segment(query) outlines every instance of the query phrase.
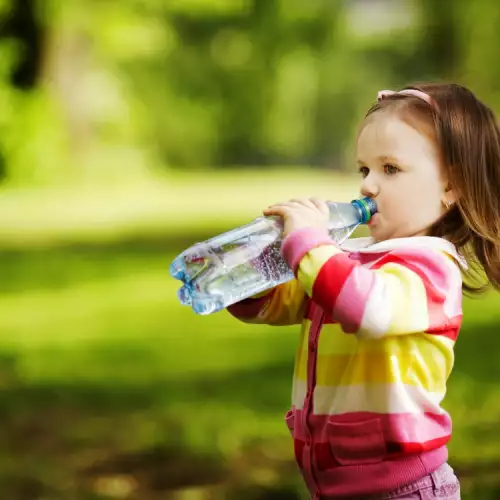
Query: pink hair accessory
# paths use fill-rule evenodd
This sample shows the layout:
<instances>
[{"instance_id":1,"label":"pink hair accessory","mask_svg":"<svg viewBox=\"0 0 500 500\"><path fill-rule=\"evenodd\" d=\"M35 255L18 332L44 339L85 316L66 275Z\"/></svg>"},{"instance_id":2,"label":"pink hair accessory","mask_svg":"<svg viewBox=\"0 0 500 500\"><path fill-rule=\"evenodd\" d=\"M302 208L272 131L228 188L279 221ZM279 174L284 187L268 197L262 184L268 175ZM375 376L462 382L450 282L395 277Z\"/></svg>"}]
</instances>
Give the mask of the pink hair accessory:
<instances>
[{"instance_id":1,"label":"pink hair accessory","mask_svg":"<svg viewBox=\"0 0 500 500\"><path fill-rule=\"evenodd\" d=\"M379 101L388 97L397 93L391 90L382 90L380 91L379 91L377 96L378 100Z\"/></svg>"},{"instance_id":2,"label":"pink hair accessory","mask_svg":"<svg viewBox=\"0 0 500 500\"><path fill-rule=\"evenodd\" d=\"M390 90L385 90L379 91L377 97L379 101L384 99L392 95L396 95L397 94L402 95L406 95L416 97L424 101L430 105L434 107L434 102L432 98L427 94L421 91L413 89L405 89L397 92Z\"/></svg>"}]
</instances>

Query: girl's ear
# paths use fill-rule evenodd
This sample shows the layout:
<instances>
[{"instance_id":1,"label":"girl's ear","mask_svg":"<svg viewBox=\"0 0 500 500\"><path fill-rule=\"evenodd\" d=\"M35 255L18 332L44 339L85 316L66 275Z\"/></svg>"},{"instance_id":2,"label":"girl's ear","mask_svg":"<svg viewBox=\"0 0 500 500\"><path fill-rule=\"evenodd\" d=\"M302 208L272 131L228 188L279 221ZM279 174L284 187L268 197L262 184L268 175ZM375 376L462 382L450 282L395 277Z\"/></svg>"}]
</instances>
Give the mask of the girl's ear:
<instances>
[{"instance_id":1,"label":"girl's ear","mask_svg":"<svg viewBox=\"0 0 500 500\"><path fill-rule=\"evenodd\" d=\"M454 191L452 188L451 184L448 182L446 185L443 195L443 204L448 207L456 203L456 196Z\"/></svg>"}]
</instances>

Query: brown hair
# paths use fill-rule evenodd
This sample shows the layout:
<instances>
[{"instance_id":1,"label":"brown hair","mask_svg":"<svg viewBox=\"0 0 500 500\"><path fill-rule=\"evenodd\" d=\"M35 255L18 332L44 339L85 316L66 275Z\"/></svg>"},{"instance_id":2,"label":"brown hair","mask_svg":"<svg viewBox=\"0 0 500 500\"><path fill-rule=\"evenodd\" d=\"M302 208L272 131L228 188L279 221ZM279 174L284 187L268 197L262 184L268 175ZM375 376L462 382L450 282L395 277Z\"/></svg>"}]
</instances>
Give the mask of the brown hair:
<instances>
[{"instance_id":1,"label":"brown hair","mask_svg":"<svg viewBox=\"0 0 500 500\"><path fill-rule=\"evenodd\" d=\"M381 110L395 111L411 125L432 134L437 144L443 167L457 202L438 220L429 228L428 235L444 238L452 242L468 261L470 268L465 276L464 289L469 292L480 292L485 290L489 283L500 291L500 131L493 112L465 87L455 84L432 83L408 86L404 89L414 89L425 93L433 100L432 105L417 97L396 93L382 99L369 110L366 116Z\"/></svg>"}]
</instances>

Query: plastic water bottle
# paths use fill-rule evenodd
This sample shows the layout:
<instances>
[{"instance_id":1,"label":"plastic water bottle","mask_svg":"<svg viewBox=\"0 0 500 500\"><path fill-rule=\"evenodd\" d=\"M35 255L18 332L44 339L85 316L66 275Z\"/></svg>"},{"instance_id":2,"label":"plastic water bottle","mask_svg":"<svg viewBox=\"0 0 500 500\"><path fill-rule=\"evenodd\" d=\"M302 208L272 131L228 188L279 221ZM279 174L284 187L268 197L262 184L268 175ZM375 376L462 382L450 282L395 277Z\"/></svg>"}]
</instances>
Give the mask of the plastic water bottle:
<instances>
[{"instance_id":1,"label":"plastic water bottle","mask_svg":"<svg viewBox=\"0 0 500 500\"><path fill-rule=\"evenodd\" d=\"M281 218L276 216L262 216L245 225L194 245L183 252L170 265L170 275L184 283L177 294L181 304L190 306L197 314L206 315L223 309L232 304L288 281L294 278L294 274L282 257L281 250L283 235L283 223ZM328 202L330 213L329 233L333 240L340 244L348 238L359 225L368 223L377 208L372 198L364 198L347 203Z\"/></svg>"}]
</instances>

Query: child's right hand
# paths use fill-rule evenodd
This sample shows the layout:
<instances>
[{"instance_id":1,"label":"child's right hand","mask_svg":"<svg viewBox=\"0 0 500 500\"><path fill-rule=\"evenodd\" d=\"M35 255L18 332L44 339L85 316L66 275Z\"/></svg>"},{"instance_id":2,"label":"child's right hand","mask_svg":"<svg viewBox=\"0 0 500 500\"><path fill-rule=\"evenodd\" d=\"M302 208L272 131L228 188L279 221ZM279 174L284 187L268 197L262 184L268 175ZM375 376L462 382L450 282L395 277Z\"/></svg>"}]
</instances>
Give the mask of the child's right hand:
<instances>
[{"instance_id":1,"label":"child's right hand","mask_svg":"<svg viewBox=\"0 0 500 500\"><path fill-rule=\"evenodd\" d=\"M284 234L285 236L299 229L315 227L328 230L329 216L329 210L328 205L324 202L315 198L309 199L293 199L287 202L275 204L269 207L263 211L264 216L273 215L281 216L284 220Z\"/></svg>"}]
</instances>

